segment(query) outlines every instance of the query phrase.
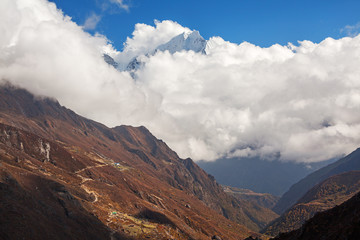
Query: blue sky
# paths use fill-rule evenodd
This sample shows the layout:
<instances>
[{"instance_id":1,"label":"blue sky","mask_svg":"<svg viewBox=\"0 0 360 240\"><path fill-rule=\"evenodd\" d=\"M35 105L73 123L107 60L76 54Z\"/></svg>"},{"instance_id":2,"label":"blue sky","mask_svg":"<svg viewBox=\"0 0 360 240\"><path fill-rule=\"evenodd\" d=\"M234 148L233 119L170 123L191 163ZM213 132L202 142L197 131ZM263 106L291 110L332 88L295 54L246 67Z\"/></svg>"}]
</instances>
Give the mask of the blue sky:
<instances>
[{"instance_id":1,"label":"blue sky","mask_svg":"<svg viewBox=\"0 0 360 240\"><path fill-rule=\"evenodd\" d=\"M94 14L102 17L94 30L88 30L92 33L98 32L108 37L119 50L128 35L130 36L136 23L144 23L152 25L154 20L173 20L186 27L200 31L201 35L206 39L212 36L220 36L225 40L237 43L247 41L257 45L266 47L276 43L283 45L289 42L295 43L299 40L310 40L318 43L327 37L339 38L347 35L347 31L341 30L348 26L356 26L360 21L360 1L356 0L300 0L230 0L226 1L212 0L197 0L193 1L187 0L132 0L122 3L130 7L126 10L111 2L117 0L52 0L62 10L80 25L84 24L85 20ZM358 28L354 27L353 31L357 32Z\"/></svg>"}]
</instances>

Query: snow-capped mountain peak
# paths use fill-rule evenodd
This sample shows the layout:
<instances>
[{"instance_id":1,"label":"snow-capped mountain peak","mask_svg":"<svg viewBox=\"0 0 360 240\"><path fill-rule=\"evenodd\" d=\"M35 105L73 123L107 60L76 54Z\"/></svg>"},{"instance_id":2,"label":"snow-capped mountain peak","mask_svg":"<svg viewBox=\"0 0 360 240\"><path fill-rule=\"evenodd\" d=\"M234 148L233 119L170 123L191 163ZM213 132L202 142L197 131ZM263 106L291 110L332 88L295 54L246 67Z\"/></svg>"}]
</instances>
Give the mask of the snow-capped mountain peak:
<instances>
[{"instance_id":1,"label":"snow-capped mountain peak","mask_svg":"<svg viewBox=\"0 0 360 240\"><path fill-rule=\"evenodd\" d=\"M195 52L200 52L205 53L204 51L206 47L206 40L202 37L198 31L193 31L191 32L185 32L173 38L168 42L157 47L156 50L161 51L167 51L166 50L173 54L173 53L184 50L186 51L190 51L191 50Z\"/></svg>"},{"instance_id":2,"label":"snow-capped mountain peak","mask_svg":"<svg viewBox=\"0 0 360 240\"><path fill-rule=\"evenodd\" d=\"M173 54L177 52L184 51L193 51L199 53L206 54L207 42L200 34L198 31L190 31L188 32L184 32L174 37L168 42L158 46L156 49L149 53L145 54L145 56L150 56L154 55L159 51L169 51L169 53ZM138 55L127 65L126 70L132 73L133 77L135 71L142 67L144 64L140 59Z\"/></svg>"}]
</instances>

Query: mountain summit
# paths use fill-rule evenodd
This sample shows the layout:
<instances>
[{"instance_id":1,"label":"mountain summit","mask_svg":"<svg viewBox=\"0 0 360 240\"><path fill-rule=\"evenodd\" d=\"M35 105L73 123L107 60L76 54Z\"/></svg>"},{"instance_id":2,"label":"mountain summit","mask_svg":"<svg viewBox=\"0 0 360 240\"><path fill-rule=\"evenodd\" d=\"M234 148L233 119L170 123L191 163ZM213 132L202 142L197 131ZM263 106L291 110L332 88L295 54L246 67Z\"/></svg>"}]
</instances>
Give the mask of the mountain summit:
<instances>
[{"instance_id":1,"label":"mountain summit","mask_svg":"<svg viewBox=\"0 0 360 240\"><path fill-rule=\"evenodd\" d=\"M173 38L168 42L157 47L155 51L168 51L172 54L183 50L188 51L200 52L206 54L205 50L207 43L207 41L202 37L198 31L194 31L190 32L185 32L176 36Z\"/></svg>"},{"instance_id":2,"label":"mountain summit","mask_svg":"<svg viewBox=\"0 0 360 240\"><path fill-rule=\"evenodd\" d=\"M206 50L208 41L203 38L198 31L192 31L190 32L184 32L174 37L166 43L162 44L157 47L151 52L145 54L145 56L150 56L154 55L159 51L163 52L168 51L172 54L182 51L193 51L199 53L206 54ZM126 70L132 72L137 70L144 65L143 61L141 60L141 56L137 56L127 65Z\"/></svg>"}]
</instances>

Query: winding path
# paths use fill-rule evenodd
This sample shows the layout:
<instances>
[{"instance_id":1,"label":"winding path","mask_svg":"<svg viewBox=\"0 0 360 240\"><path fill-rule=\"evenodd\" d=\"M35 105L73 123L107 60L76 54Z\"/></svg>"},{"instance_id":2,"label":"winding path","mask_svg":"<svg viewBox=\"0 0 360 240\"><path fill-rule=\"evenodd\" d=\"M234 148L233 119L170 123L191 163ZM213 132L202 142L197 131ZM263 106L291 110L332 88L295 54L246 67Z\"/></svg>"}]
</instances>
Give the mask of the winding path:
<instances>
[{"instance_id":1,"label":"winding path","mask_svg":"<svg viewBox=\"0 0 360 240\"><path fill-rule=\"evenodd\" d=\"M95 195L93 196L95 197L94 201L91 201L94 203L98 201L98 194L94 191L89 189L88 187L84 186L84 183L88 181L93 181L93 179L84 177L78 173L84 172L82 171L93 168L108 166L108 164L98 164L100 165L89 166L79 170L75 172L76 175L81 178L81 184L80 182L81 188L82 188L89 194Z\"/></svg>"}]
</instances>

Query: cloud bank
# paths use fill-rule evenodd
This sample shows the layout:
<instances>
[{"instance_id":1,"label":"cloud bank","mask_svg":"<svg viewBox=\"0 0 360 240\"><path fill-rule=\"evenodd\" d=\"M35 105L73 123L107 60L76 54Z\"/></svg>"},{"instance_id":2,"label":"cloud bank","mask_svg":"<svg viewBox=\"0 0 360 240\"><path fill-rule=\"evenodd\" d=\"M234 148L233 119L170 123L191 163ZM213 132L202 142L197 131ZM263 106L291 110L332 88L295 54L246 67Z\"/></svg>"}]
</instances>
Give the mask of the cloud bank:
<instances>
[{"instance_id":1,"label":"cloud bank","mask_svg":"<svg viewBox=\"0 0 360 240\"><path fill-rule=\"evenodd\" d=\"M268 48L262 48L246 42L239 44L230 43L219 37L212 37L208 42L207 55L184 51L171 54L167 52L158 52L154 55L144 55L179 34L191 30L171 21L155 22L155 26L137 24L131 38L127 39L121 52L114 50L104 35L91 36L57 9L55 5L44 0L1 0L0 5L0 79L25 88L38 95L55 97L64 105L85 116L112 126L123 124L144 125L166 142L183 157L191 157L196 160L213 160L226 156L259 156L270 160L276 158L286 161L309 162L325 160L348 153L360 145L360 36L343 38L338 40L328 38L317 44L309 41L299 42L297 47L291 44L287 46L274 45ZM136 81L126 72L119 72L104 62L102 55L105 50L121 64L125 65L133 58L141 54L145 65L136 72Z\"/></svg>"}]
</instances>

